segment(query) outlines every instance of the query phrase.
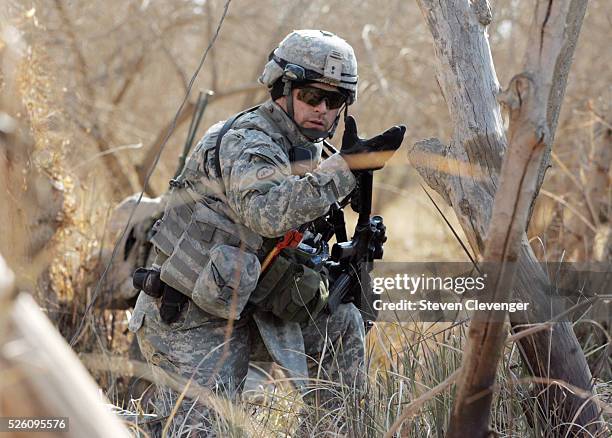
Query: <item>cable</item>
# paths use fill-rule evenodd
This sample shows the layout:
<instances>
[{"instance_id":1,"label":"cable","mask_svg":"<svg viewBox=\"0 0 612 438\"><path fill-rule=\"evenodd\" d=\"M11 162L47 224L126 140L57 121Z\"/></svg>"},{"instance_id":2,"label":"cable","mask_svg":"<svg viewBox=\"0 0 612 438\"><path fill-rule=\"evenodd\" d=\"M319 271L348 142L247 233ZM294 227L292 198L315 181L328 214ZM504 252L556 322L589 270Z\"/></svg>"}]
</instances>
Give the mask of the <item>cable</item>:
<instances>
[{"instance_id":1,"label":"cable","mask_svg":"<svg viewBox=\"0 0 612 438\"><path fill-rule=\"evenodd\" d=\"M131 212L125 227L114 246L110 259L97 283L91 299L86 308L81 321L75 333L70 340L70 346L73 347L80 335L86 320L97 299L100 292L101 285L105 279L119 248L119 244L123 239L129 229L136 210L141 201L151 176L160 159L162 153L170 137L175 130L178 118L183 108L189 97L191 90L209 52L216 41L228 11L231 0L227 0L224 6L224 10L214 34L205 51L200 60L199 64L190 80L184 97L175 115L171 125L161 145L153 163L146 174L143 186L136 203Z\"/></svg>"},{"instance_id":2,"label":"cable","mask_svg":"<svg viewBox=\"0 0 612 438\"><path fill-rule=\"evenodd\" d=\"M477 271L481 274L483 273L474 258L471 254L464 243L459 236L452 225L441 210L433 198L425 188L422 184L419 184L428 197L445 222L452 232L454 236L459 243Z\"/></svg>"}]
</instances>

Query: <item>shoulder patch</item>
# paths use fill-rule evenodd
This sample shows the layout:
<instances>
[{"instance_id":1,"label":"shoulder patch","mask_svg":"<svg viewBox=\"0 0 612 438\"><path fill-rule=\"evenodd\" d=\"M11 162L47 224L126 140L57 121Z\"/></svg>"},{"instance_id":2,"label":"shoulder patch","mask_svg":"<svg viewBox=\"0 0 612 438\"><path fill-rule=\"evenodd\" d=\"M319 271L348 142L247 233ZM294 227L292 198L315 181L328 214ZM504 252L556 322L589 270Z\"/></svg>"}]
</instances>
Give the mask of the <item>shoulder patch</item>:
<instances>
[{"instance_id":1,"label":"shoulder patch","mask_svg":"<svg viewBox=\"0 0 612 438\"><path fill-rule=\"evenodd\" d=\"M258 169L256 173L256 177L258 180L262 180L267 179L274 175L276 173L276 169L272 166L268 165L264 165Z\"/></svg>"}]
</instances>

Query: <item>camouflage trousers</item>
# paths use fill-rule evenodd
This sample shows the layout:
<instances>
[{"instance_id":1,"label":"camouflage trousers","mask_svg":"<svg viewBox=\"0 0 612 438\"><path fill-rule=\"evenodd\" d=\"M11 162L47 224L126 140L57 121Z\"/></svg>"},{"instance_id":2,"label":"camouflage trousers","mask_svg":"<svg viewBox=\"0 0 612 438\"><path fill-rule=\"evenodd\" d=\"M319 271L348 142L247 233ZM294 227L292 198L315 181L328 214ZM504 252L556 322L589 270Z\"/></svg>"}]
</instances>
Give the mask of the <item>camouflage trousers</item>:
<instances>
[{"instance_id":1,"label":"camouflage trousers","mask_svg":"<svg viewBox=\"0 0 612 438\"><path fill-rule=\"evenodd\" d=\"M234 322L233 328L229 332L227 320L212 317L198 327L180 330L146 317L137 333L138 343L145 358L152 367L158 382L164 381L168 374L179 375L187 379L191 379L199 385L228 400L236 400L242 392L250 361L271 361L254 321L250 316ZM363 321L359 311L354 304L341 304L333 315L323 312L309 323L302 325L302 333L310 380L326 383L309 385L304 398L309 404L332 405L340 404L343 392L338 388L353 389L361 388L364 380L363 366L365 351L365 335ZM178 406L179 393L158 384L154 400L155 412L162 422L172 413L173 417L168 430L169 436L206 436L202 431L214 429L214 412L197 400L185 396ZM217 432L217 436L226 434ZM216 436L214 432L207 436Z\"/></svg>"}]
</instances>

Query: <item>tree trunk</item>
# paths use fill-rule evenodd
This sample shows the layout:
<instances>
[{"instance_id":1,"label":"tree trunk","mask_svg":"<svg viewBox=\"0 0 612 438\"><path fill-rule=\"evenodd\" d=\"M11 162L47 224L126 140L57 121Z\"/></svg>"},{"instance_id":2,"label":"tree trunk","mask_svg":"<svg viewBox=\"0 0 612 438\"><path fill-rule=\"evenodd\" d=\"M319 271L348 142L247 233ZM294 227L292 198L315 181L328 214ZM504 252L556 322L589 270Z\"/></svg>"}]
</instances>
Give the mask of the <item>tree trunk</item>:
<instances>
[{"instance_id":1,"label":"tree trunk","mask_svg":"<svg viewBox=\"0 0 612 438\"><path fill-rule=\"evenodd\" d=\"M448 106L454 130L450 146L445 146L437 139L418 142L410 152L409 157L428 184L439 193L453 208L473 250L479 254L483 254L499 179L498 175L506 148L506 142L500 109L496 99L500 91L485 30L493 17L486 1L453 0L446 2L419 0L419 4L433 37L437 66L437 78ZM569 0L562 2L538 2L525 59L526 77L537 77L543 72L546 108L544 126L548 131L543 152L544 159L539 171L536 193L540 186L548 157L575 45L586 6L586 0ZM549 331L539 331L519 341L520 352L531 374L538 377L562 380L589 391L592 387L591 377L584 355L568 322L559 322ZM531 302L530 313L520 317L531 321L542 321L541 313L546 309L545 292L549 283L523 232L519 242L521 247L513 293L519 300ZM599 418L595 404L558 387L544 389L540 387L537 394L543 417L558 424L571 423L586 426ZM445 169L438 167L441 161L445 162Z\"/></svg>"}]
</instances>

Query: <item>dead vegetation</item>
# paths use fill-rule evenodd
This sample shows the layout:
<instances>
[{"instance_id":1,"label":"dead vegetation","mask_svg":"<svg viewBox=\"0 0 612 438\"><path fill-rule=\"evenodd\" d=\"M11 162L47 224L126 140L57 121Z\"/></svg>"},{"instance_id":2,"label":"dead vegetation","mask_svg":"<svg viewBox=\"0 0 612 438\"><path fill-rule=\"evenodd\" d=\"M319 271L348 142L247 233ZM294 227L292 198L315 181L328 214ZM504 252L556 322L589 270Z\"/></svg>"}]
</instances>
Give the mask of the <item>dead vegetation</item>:
<instances>
[{"instance_id":1,"label":"dead vegetation","mask_svg":"<svg viewBox=\"0 0 612 438\"><path fill-rule=\"evenodd\" d=\"M0 251L15 272L19 288L30 291L77 353L100 354L112 362L127 358L131 336L127 331L127 311L96 308L88 314L82 332L78 330L107 258L100 257L114 239L108 224L111 210L120 199L138 190L177 109L191 75L221 16L224 1L175 0L162 2L109 0L104 7L84 0L23 2L3 0L0 15L0 217ZM282 36L294 28L324 28L334 31L353 44L361 62L359 99L354 111L365 136L400 121L408 124L406 147L426 137L451 138L453 126L435 78L431 37L415 2L393 1L381 7L374 3L349 0L343 2L264 0L254 9L248 1L234 0L219 38L195 84L195 89L210 89L216 93L204 115L199 136L210 124L265 98L265 92L253 85L268 53ZM612 261L610 162L612 158L612 80L607 53L612 8L606 0L590 1L576 51L552 151L552 161L536 203L528 234L533 251L541 261ZM452 404L454 374L461 362L466 325L454 326L380 324L370 335L369 385L367 402L359 406L347 390L338 387L339 395L350 407L351 417L341 424L332 412L311 412L305 428L359 436L383 436L398 418L403 417L402 436L441 436L446 432ZM465 255L419 185L420 179L405 161L406 151L400 151L385 171L377 175L374 210L383 214L390 234L385 260L465 260ZM537 418L539 402L530 391L537 384L522 367L516 341L511 338L505 345L493 395L491 426L504 436L555 436L554 423L543 429ZM488 29L495 68L501 84L508 84L513 73L518 71L533 10L524 1L493 1L494 19ZM583 320L574 326L586 354L605 421L610 422L612 373L610 321ZM295 400L289 385L281 383L257 405L247 398L239 410L256 414L254 428L260 436L290 436L298 425L290 420L303 406ZM151 178L149 194L162 194L176 168L197 94L193 92ZM136 434L133 413L145 413L141 400L128 400L132 368L89 368L109 398L119 406ZM226 412L217 426L225 434L241 435L245 416ZM442 208L455 228L461 230L450 209Z\"/></svg>"}]
</instances>

